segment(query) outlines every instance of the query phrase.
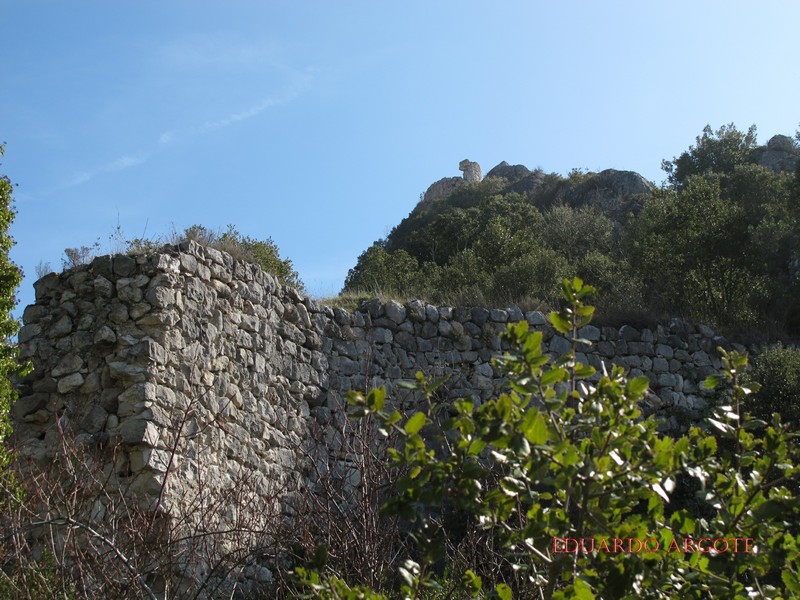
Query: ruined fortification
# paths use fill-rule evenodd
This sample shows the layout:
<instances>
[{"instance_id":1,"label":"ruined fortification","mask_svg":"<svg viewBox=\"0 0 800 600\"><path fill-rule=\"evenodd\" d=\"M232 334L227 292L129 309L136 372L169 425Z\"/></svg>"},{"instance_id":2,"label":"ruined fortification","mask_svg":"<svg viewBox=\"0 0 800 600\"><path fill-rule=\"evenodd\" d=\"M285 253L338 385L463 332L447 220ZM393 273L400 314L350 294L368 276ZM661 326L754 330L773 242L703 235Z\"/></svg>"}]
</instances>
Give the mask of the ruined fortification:
<instances>
[{"instance_id":1,"label":"ruined fortification","mask_svg":"<svg viewBox=\"0 0 800 600\"><path fill-rule=\"evenodd\" d=\"M22 456L44 463L58 451L61 437L67 431L80 443L97 448L110 482L144 506L156 505L167 514L184 510L188 500L200 493L219 494L244 481L265 498L274 498L272 509L288 517L317 477L308 460L320 460L345 474L343 485L357 488L359 480L352 458L344 451L341 430L346 392L385 385L393 401L412 407L416 398L396 384L421 372L449 378L443 392L446 399L468 397L483 401L503 388L503 380L490 361L503 350L499 334L512 322L524 320L543 332L547 352L557 356L570 349L570 342L550 328L541 312L524 313L519 309L436 307L417 301L407 303L371 301L355 313L323 306L278 283L275 278L222 252L190 242L144 256L107 256L61 274L51 274L35 283L36 303L25 310L20 339L21 354L36 367L20 384L20 398L12 408L16 443ZM661 415L665 429L680 427L682 419L699 418L707 403L697 383L720 366L715 347L729 345L709 329L677 320L654 329L585 327L578 333L593 344L579 352L578 359L601 370L617 363L650 379L652 390L645 409Z\"/></svg>"}]
</instances>

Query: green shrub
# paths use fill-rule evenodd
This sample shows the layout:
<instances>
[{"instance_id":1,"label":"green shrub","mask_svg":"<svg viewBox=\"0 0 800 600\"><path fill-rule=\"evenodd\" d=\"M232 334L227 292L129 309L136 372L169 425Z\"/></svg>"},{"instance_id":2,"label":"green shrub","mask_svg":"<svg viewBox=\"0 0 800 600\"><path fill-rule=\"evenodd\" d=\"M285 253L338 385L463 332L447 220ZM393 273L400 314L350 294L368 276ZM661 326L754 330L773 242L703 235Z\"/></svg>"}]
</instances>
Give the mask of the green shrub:
<instances>
[{"instance_id":1,"label":"green shrub","mask_svg":"<svg viewBox=\"0 0 800 600\"><path fill-rule=\"evenodd\" d=\"M796 426L800 423L800 349L785 347L779 344L762 352L755 360L751 378L762 386L747 405L754 415L764 419L768 421L773 413L779 413L783 421L791 423Z\"/></svg>"}]
</instances>

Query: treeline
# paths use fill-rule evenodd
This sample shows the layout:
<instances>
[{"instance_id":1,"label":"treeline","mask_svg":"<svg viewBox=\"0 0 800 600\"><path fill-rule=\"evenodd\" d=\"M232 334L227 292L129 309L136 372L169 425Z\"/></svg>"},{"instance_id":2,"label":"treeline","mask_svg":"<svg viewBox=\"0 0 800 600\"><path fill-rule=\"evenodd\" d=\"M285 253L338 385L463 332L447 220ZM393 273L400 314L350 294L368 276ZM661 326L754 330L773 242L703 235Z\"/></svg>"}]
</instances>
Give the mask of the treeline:
<instances>
[{"instance_id":1,"label":"treeline","mask_svg":"<svg viewBox=\"0 0 800 600\"><path fill-rule=\"evenodd\" d=\"M367 249L347 276L343 292L426 298L433 302L554 307L562 278L578 275L596 286L600 319L680 316L717 325L792 335L800 334L800 183L800 163L787 172L758 164L766 149L757 145L754 126L744 132L729 124L715 131L707 126L694 145L674 159L661 163L668 177L662 187L633 203L620 202L614 207L580 198L591 184L591 174L574 171L566 177L540 173L534 190L518 193L502 179L488 177L480 183L463 185L445 200L417 208L390 233ZM800 135L789 141L789 152L800 156Z\"/></svg>"}]
</instances>

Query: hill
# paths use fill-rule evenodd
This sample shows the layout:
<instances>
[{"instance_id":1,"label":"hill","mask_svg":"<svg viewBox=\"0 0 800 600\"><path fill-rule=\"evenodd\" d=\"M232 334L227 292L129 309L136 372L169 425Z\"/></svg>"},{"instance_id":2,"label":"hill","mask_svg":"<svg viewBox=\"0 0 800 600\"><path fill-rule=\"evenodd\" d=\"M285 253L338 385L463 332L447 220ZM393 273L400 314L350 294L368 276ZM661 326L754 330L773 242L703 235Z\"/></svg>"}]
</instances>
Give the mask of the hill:
<instances>
[{"instance_id":1,"label":"hill","mask_svg":"<svg viewBox=\"0 0 800 600\"><path fill-rule=\"evenodd\" d=\"M670 161L662 161L668 179L660 188L634 172L609 169L597 173L574 170L566 176L502 162L482 176L479 164L465 159L459 164L463 177L446 177L431 185L408 216L362 254L345 281L343 293L418 296L438 302L458 304L519 304L532 308L557 304L560 279L576 274L599 287L599 313L608 320L623 312L627 318L640 314L651 320L669 315L703 320L717 325L760 329L789 334L800 333L800 306L796 300L800 276L798 167L800 154L798 139L778 134L761 147L756 141L755 126L744 133L731 124L714 131L707 126L694 145Z\"/></svg>"}]
</instances>

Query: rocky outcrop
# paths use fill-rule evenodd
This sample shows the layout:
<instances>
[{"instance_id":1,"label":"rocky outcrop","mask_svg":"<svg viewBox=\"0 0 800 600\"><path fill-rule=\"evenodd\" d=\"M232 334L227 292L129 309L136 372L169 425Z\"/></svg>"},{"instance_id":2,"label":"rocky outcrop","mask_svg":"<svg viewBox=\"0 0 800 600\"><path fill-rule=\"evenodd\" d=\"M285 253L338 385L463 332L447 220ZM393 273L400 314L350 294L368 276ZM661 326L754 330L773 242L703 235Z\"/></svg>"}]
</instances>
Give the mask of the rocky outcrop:
<instances>
[{"instance_id":1,"label":"rocky outcrop","mask_svg":"<svg viewBox=\"0 0 800 600\"><path fill-rule=\"evenodd\" d=\"M494 167L486 174L486 178L499 178L504 179L510 183L514 183L530 175L533 172L523 165L519 164L515 165L511 165L505 161L503 161Z\"/></svg>"},{"instance_id":2,"label":"rocky outcrop","mask_svg":"<svg viewBox=\"0 0 800 600\"><path fill-rule=\"evenodd\" d=\"M480 165L476 162L471 161L466 158L459 163L459 170L463 172L463 177L466 182L480 182L482 178Z\"/></svg>"},{"instance_id":3,"label":"rocky outcrop","mask_svg":"<svg viewBox=\"0 0 800 600\"><path fill-rule=\"evenodd\" d=\"M623 223L630 213L636 214L641 210L645 198L654 191L653 185L637 173L630 171L620 171L608 169L599 173L591 173L579 178L569 178L551 187L543 199L536 195L546 180L546 175L539 168L532 171L523 165L512 165L503 161L488 172L485 178L502 182L501 190L506 193L517 193L535 198L541 209L562 201L575 208L586 205L595 206L615 220ZM480 181L480 168L467 170L467 165L478 165L469 161L462 161L460 167L464 172L464 178L444 178L431 185L414 211L424 210L436 201L445 199L461 186L470 181Z\"/></svg>"},{"instance_id":4,"label":"rocky outcrop","mask_svg":"<svg viewBox=\"0 0 800 600\"><path fill-rule=\"evenodd\" d=\"M463 177L449 177L441 179L431 184L422 197L416 208L423 209L429 206L435 201L447 198L458 188L467 183L479 183L482 179L480 165L476 162L465 159L459 162L459 170L463 172Z\"/></svg>"},{"instance_id":5,"label":"rocky outcrop","mask_svg":"<svg viewBox=\"0 0 800 600\"><path fill-rule=\"evenodd\" d=\"M636 214L642 209L645 199L652 194L655 189L653 185L638 173L630 171L620 171L613 169L608 169L596 174L589 174L576 183L568 181L563 192L563 198L570 206L577 207L587 205L596 207L612 218L618 221L624 221L628 213Z\"/></svg>"},{"instance_id":6,"label":"rocky outcrop","mask_svg":"<svg viewBox=\"0 0 800 600\"><path fill-rule=\"evenodd\" d=\"M539 169L532 171L523 165L509 165L507 162L503 161L488 172L486 176L487 179L492 178L505 180L507 183L506 191L511 192L528 195L534 192L542 183L544 179L544 173Z\"/></svg>"},{"instance_id":7,"label":"rocky outcrop","mask_svg":"<svg viewBox=\"0 0 800 600\"><path fill-rule=\"evenodd\" d=\"M434 202L448 197L457 189L466 183L465 178L453 177L447 177L439 180L430 185L424 194L417 207L422 208L429 206Z\"/></svg>"},{"instance_id":8,"label":"rocky outcrop","mask_svg":"<svg viewBox=\"0 0 800 600\"><path fill-rule=\"evenodd\" d=\"M758 164L777 172L792 172L800 158L800 150L792 138L784 135L776 135L769 140L766 147L762 147L757 150L755 157Z\"/></svg>"}]
</instances>

